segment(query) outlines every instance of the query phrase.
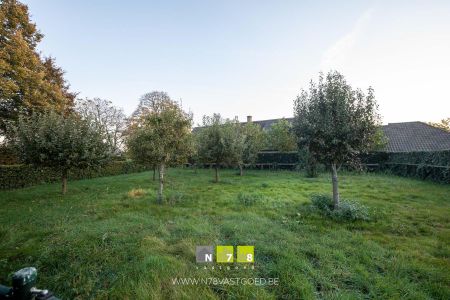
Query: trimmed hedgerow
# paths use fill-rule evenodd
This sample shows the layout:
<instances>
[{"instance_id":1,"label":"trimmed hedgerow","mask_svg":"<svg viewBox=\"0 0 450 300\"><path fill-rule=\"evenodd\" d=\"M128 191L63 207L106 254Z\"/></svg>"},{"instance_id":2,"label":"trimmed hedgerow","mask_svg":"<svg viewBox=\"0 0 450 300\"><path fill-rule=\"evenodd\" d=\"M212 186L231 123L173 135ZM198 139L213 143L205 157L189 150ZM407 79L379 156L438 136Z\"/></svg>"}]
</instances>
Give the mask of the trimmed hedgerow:
<instances>
[{"instance_id":1,"label":"trimmed hedgerow","mask_svg":"<svg viewBox=\"0 0 450 300\"><path fill-rule=\"evenodd\" d=\"M388 163L402 163L419 164L423 164L435 166L450 166L450 150L445 151L423 152L407 152L389 153L389 158Z\"/></svg>"},{"instance_id":2,"label":"trimmed hedgerow","mask_svg":"<svg viewBox=\"0 0 450 300\"><path fill-rule=\"evenodd\" d=\"M450 149L444 151L424 152L400 152L396 153L382 152L373 152L366 154L361 154L360 159L361 163L366 166L370 166L370 169L378 170L405 177L413 177L425 180L430 180L443 183L450 183ZM295 164L297 168L306 169L309 174L314 174L318 167L323 172L323 166L317 165L311 165L307 160L307 156L301 153L295 152L283 152L272 151L268 152L259 152L258 157L257 164L271 164L275 169L284 164ZM351 170L355 170L351 166L347 166ZM374 164L378 167L373 166Z\"/></svg>"},{"instance_id":3,"label":"trimmed hedgerow","mask_svg":"<svg viewBox=\"0 0 450 300\"><path fill-rule=\"evenodd\" d=\"M439 151L435 152L419 152L397 153L389 153L389 159L381 164L381 170L387 171L394 174L407 177L413 177L421 179L437 181L443 183L450 183L450 151Z\"/></svg>"},{"instance_id":4,"label":"trimmed hedgerow","mask_svg":"<svg viewBox=\"0 0 450 300\"><path fill-rule=\"evenodd\" d=\"M444 150L446 151L399 152L394 153L378 152L374 152L360 157L363 164L378 164L378 169L389 173L405 177L413 177L425 180L430 180L443 183L450 183L450 150Z\"/></svg>"},{"instance_id":5,"label":"trimmed hedgerow","mask_svg":"<svg viewBox=\"0 0 450 300\"><path fill-rule=\"evenodd\" d=\"M295 164L299 163L299 154L297 151L287 152L272 151L264 152L264 151L258 153L257 163L266 163L287 164Z\"/></svg>"},{"instance_id":6,"label":"trimmed hedgerow","mask_svg":"<svg viewBox=\"0 0 450 300\"><path fill-rule=\"evenodd\" d=\"M0 189L12 189L25 187L43 183L56 182L61 180L61 173L49 168L39 168L29 165L0 165ZM144 166L130 161L112 161L102 167L94 169L84 169L82 170L74 169L69 172L69 180L83 179L131 173L144 171L148 169Z\"/></svg>"}]
</instances>

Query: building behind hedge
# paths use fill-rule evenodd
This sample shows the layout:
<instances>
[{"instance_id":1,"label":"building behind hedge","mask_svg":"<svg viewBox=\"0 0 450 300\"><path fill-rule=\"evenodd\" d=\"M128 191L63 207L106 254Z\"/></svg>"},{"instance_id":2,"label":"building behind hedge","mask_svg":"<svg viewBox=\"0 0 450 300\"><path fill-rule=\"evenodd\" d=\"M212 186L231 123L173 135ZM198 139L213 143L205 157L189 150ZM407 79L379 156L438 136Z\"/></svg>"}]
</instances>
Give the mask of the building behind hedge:
<instances>
[{"instance_id":1,"label":"building behind hedge","mask_svg":"<svg viewBox=\"0 0 450 300\"><path fill-rule=\"evenodd\" d=\"M404 152L435 151L439 151L450 150L450 132L441 129L422 122L403 122L401 123L390 123L382 127L384 133L387 138L387 144L384 151L389 152Z\"/></svg>"},{"instance_id":2,"label":"building behind hedge","mask_svg":"<svg viewBox=\"0 0 450 300\"><path fill-rule=\"evenodd\" d=\"M442 129L434 127L424 122L415 121L411 122L390 123L382 126L382 130L387 139L387 143L385 149L381 150L384 152L419 152L424 151L428 152L433 151L439 151L450 150L450 133ZM273 119L256 121L252 121L252 116L247 116L247 122L252 122L261 126L262 130L267 130L275 123L282 119ZM292 124L293 118L283 118Z\"/></svg>"},{"instance_id":3,"label":"building behind hedge","mask_svg":"<svg viewBox=\"0 0 450 300\"><path fill-rule=\"evenodd\" d=\"M384 171L403 176L414 177L431 180L444 183L450 183L450 132L435 127L423 122L416 121L410 122L390 123L382 126L382 130L386 138L386 142L385 148L362 158L364 165L368 168ZM292 153L287 153L283 155L279 153L261 153L260 157L264 160L272 158L279 161L281 156L283 160L288 160L288 164L293 165L295 155ZM247 122L252 122L260 125L263 130L268 130L272 124L273 124L281 119L275 119L256 121L252 121L252 116L247 116ZM285 118L287 121L292 123L293 118Z\"/></svg>"}]
</instances>

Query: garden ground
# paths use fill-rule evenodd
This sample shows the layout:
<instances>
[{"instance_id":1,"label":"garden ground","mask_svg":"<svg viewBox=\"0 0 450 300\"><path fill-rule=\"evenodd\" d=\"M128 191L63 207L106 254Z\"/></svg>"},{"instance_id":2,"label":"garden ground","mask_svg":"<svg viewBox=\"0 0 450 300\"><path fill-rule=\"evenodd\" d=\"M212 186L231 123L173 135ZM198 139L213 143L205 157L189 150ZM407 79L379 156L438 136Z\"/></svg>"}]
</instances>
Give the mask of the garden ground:
<instances>
[{"instance_id":1,"label":"garden ground","mask_svg":"<svg viewBox=\"0 0 450 300\"><path fill-rule=\"evenodd\" d=\"M60 195L60 184L48 184L17 190L0 192L0 283L7 284L13 271L28 266L38 267L38 287L50 289L63 299L212 299L220 298L287 299L359 299L364 298L393 299L450 299L450 186L385 175L347 173L340 176L341 197L356 199L371 209L372 221L343 222L329 219L310 209L310 195L316 193L331 193L331 182L328 173L312 179L295 172L249 171L241 178L232 170L221 171L222 183L212 183L213 170L170 169L167 176L167 203L161 206L155 203L157 183L152 181L150 172L69 182L67 196ZM195 262L195 245L255 245L255 270L205 270ZM214 277L279 277L279 286L222 285L172 285L172 279L183 277L199 278ZM247 196L255 201L241 201Z\"/></svg>"}]
</instances>

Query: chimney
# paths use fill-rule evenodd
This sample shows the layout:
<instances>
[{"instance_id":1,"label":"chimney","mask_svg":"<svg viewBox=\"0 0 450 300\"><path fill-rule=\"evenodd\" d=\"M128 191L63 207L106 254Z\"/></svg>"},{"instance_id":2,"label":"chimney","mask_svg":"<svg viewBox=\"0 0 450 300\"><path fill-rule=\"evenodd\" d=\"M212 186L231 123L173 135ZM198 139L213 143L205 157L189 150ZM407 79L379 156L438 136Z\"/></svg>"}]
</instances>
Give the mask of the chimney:
<instances>
[{"instance_id":1,"label":"chimney","mask_svg":"<svg viewBox=\"0 0 450 300\"><path fill-rule=\"evenodd\" d=\"M248 116L247 117L247 123L251 123L252 121L252 116L250 115Z\"/></svg>"}]
</instances>

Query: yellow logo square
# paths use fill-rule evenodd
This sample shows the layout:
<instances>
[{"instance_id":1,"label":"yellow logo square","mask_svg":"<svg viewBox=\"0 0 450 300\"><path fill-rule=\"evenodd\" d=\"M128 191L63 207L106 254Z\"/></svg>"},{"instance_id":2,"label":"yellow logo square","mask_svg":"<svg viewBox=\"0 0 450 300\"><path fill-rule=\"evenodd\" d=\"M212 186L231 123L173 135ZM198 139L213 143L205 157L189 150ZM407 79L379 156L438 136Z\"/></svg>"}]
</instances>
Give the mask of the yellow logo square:
<instances>
[{"instance_id":1,"label":"yellow logo square","mask_svg":"<svg viewBox=\"0 0 450 300\"><path fill-rule=\"evenodd\" d=\"M216 249L216 259L218 263L233 263L234 259L234 253L233 246L217 246Z\"/></svg>"},{"instance_id":2,"label":"yellow logo square","mask_svg":"<svg viewBox=\"0 0 450 300\"><path fill-rule=\"evenodd\" d=\"M237 262L240 263L253 263L254 261L254 246L237 246Z\"/></svg>"}]
</instances>

